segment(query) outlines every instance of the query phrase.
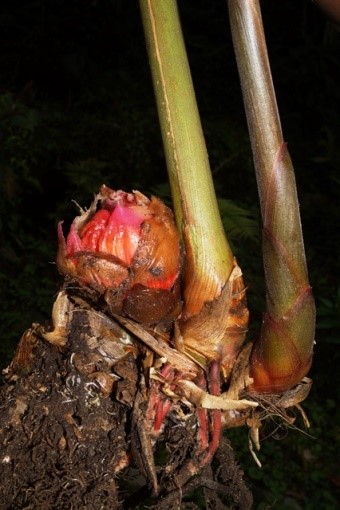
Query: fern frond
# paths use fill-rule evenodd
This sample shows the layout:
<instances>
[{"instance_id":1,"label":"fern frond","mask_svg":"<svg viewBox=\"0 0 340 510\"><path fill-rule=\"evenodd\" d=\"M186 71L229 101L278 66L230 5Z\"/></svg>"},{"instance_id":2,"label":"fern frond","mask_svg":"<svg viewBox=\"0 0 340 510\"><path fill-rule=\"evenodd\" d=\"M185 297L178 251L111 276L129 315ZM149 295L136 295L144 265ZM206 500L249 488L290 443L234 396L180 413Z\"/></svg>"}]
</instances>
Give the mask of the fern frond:
<instances>
[{"instance_id":1,"label":"fern frond","mask_svg":"<svg viewBox=\"0 0 340 510\"><path fill-rule=\"evenodd\" d=\"M238 204L231 200L219 198L218 201L222 222L228 237L232 242L238 239L247 239L255 241L258 241L259 237L259 224L257 210L247 208Z\"/></svg>"}]
</instances>

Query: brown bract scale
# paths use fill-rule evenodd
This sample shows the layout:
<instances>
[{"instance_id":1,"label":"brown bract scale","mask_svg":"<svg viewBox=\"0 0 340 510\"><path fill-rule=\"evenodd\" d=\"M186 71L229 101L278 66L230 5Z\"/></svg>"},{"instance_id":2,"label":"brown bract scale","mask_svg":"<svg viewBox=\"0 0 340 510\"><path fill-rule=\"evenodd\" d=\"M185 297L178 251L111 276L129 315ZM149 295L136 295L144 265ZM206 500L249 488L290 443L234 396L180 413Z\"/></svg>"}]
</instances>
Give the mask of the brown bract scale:
<instances>
[{"instance_id":1,"label":"brown bract scale","mask_svg":"<svg viewBox=\"0 0 340 510\"><path fill-rule=\"evenodd\" d=\"M177 336L176 341L178 350L182 350L204 367L207 362L219 361L225 378L229 376L246 336L249 317L246 300L246 293L241 270L235 261L234 268L220 294L213 301L205 303L199 313L188 318L182 316L178 322Z\"/></svg>"},{"instance_id":2,"label":"brown bract scale","mask_svg":"<svg viewBox=\"0 0 340 510\"><path fill-rule=\"evenodd\" d=\"M81 214L75 218L65 239L63 233L61 221L58 226L59 249L57 259L57 266L60 273L75 280L85 288L100 294L108 304L112 313L127 316L146 325L150 325L162 322L170 322L180 314L181 306L179 290L179 279L182 259L179 237L174 221L172 211L156 197L148 198L137 190L130 193L115 191L103 185L88 210L81 210Z\"/></svg>"}]
</instances>

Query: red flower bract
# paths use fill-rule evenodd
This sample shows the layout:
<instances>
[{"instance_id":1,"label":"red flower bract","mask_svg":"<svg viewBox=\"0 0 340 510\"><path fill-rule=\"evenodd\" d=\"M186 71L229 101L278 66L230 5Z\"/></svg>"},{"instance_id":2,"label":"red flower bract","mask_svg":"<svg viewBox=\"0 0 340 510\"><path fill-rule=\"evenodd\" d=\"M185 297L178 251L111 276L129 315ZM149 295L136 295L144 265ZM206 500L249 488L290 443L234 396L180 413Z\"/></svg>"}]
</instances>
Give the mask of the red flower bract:
<instances>
[{"instance_id":1,"label":"red flower bract","mask_svg":"<svg viewBox=\"0 0 340 510\"><path fill-rule=\"evenodd\" d=\"M155 197L149 199L138 191L128 193L121 191L114 191L103 185L89 209L75 218L65 241L61 221L58 226L59 247L57 261L57 265L60 273L103 295L113 313L128 315L137 321L149 324L171 319L178 315L180 307L178 279L181 267L181 254L179 238L171 210Z\"/></svg>"}]
</instances>

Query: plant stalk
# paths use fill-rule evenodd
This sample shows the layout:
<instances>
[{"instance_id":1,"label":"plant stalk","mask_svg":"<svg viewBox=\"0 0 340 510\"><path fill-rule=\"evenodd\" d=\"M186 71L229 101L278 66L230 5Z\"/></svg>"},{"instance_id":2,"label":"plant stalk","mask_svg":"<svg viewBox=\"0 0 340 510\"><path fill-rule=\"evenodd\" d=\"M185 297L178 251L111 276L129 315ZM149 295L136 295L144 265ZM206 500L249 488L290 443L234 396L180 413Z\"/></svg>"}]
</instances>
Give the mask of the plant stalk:
<instances>
[{"instance_id":1,"label":"plant stalk","mask_svg":"<svg viewBox=\"0 0 340 510\"><path fill-rule=\"evenodd\" d=\"M259 391L284 391L298 383L307 373L311 364L315 329L315 305L308 279L307 269L294 172L293 166L283 137L267 51L259 2L258 0L228 0L231 29L242 89L256 173L263 224L263 257L266 287L266 310L260 336L253 349L251 360L251 375L254 379L253 387Z\"/></svg>"},{"instance_id":2,"label":"plant stalk","mask_svg":"<svg viewBox=\"0 0 340 510\"><path fill-rule=\"evenodd\" d=\"M183 235L186 252L186 259L184 297L184 314L188 317L198 313L206 301L211 301L219 295L234 266L233 256L225 235L218 208L206 148L184 43L176 0L139 0L158 110L177 226Z\"/></svg>"}]
</instances>

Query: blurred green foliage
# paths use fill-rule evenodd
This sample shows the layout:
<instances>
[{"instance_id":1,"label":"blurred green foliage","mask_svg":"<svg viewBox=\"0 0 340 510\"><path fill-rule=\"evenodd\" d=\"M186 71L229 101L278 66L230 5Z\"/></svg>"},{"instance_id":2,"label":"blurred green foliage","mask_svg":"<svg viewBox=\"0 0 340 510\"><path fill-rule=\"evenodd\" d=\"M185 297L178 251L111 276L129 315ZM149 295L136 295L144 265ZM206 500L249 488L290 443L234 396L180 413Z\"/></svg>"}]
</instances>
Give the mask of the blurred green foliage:
<instances>
[{"instance_id":1,"label":"blurred green foliage","mask_svg":"<svg viewBox=\"0 0 340 510\"><path fill-rule=\"evenodd\" d=\"M158 122L137 3L120 0L74 1L8 1L0 5L0 61L2 72L0 87L0 296L1 303L0 350L1 367L8 365L21 334L33 323L48 321L60 280L55 267L56 225L60 219L70 222L76 210L72 199L86 208L102 182L114 188L139 189L148 194L156 194L171 203ZM259 454L263 467L258 469L249 454L246 429L228 431L255 496L255 509L317 510L321 508L336 509L340 483L338 472L339 412L337 407L340 324L340 232L339 228L340 178L340 142L339 33L308 0L261 1L273 75L284 132L295 167L310 276L317 303L317 339L315 360L311 373L314 383L310 396L304 406L311 422L309 434L293 430L283 430L271 421L263 432L262 448ZM191 2L178 0L184 33L223 222L245 277L251 314L250 337L256 337L265 305L261 253L259 210L255 178L237 71L232 48L225 0Z\"/></svg>"}]
</instances>

